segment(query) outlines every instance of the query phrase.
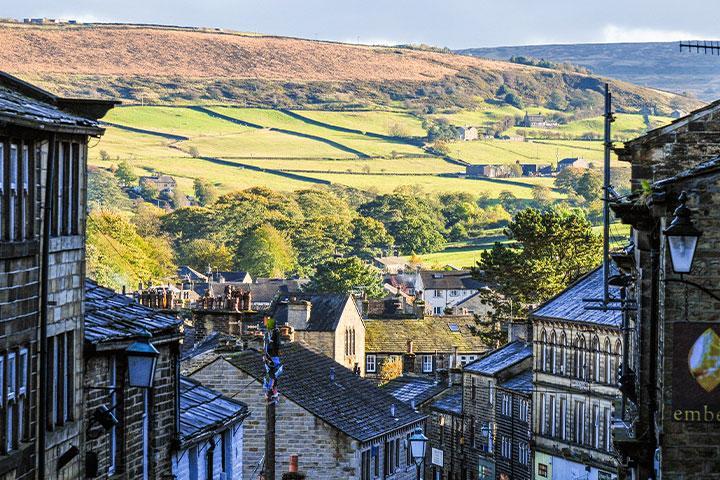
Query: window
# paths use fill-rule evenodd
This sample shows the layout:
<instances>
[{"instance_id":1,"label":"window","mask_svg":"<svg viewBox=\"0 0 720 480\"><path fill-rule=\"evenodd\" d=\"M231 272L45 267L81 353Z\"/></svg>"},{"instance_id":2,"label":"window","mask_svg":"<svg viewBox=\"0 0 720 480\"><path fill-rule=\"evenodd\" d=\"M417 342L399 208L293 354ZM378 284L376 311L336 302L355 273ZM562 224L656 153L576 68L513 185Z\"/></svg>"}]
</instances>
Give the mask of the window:
<instances>
[{"instance_id":1,"label":"window","mask_svg":"<svg viewBox=\"0 0 720 480\"><path fill-rule=\"evenodd\" d=\"M74 375L75 371L74 360L74 332L62 333L48 339L49 345L49 354L52 361L49 373L52 379L51 392L49 392L51 414L48 420L50 429L55 425L62 425L73 418L74 404Z\"/></svg>"},{"instance_id":2,"label":"window","mask_svg":"<svg viewBox=\"0 0 720 480\"><path fill-rule=\"evenodd\" d=\"M455 297L459 296L459 291L457 290L451 290L450 292L450 296Z\"/></svg>"},{"instance_id":3,"label":"window","mask_svg":"<svg viewBox=\"0 0 720 480\"><path fill-rule=\"evenodd\" d=\"M548 466L545 464L540 463L539 465L538 463L538 476L545 478L549 477L548 476Z\"/></svg>"},{"instance_id":4,"label":"window","mask_svg":"<svg viewBox=\"0 0 720 480\"><path fill-rule=\"evenodd\" d=\"M366 355L366 372L369 373L375 373L376 371L376 355L372 354L373 355L370 354Z\"/></svg>"},{"instance_id":5,"label":"window","mask_svg":"<svg viewBox=\"0 0 720 480\"><path fill-rule=\"evenodd\" d=\"M538 420L539 433L543 435L546 431L546 419L547 417L545 399L545 394L541 393L539 397L539 410L540 416Z\"/></svg>"},{"instance_id":6,"label":"window","mask_svg":"<svg viewBox=\"0 0 720 480\"><path fill-rule=\"evenodd\" d=\"M7 400L10 401L15 399L16 387L16 355L13 351L7 355Z\"/></svg>"},{"instance_id":7,"label":"window","mask_svg":"<svg viewBox=\"0 0 720 480\"><path fill-rule=\"evenodd\" d=\"M222 471L226 478L230 479L234 478L233 473L233 432L231 428L222 433L221 443L222 447L222 455L221 459Z\"/></svg>"},{"instance_id":8,"label":"window","mask_svg":"<svg viewBox=\"0 0 720 480\"><path fill-rule=\"evenodd\" d=\"M116 356L113 355L108 358L108 387L111 388L110 393L110 408L116 408L118 400L117 395L117 391L114 389L117 385L117 365ZM114 474L116 470L117 457L118 433L117 426L113 425L110 429L108 439L109 456L108 457L108 474ZM197 479L197 448L194 446L195 475ZM193 451L191 448L189 455L190 466L192 466L193 456ZM190 479L193 478L191 469Z\"/></svg>"},{"instance_id":9,"label":"window","mask_svg":"<svg viewBox=\"0 0 720 480\"><path fill-rule=\"evenodd\" d=\"M586 360L585 362L586 348L585 339L580 336L576 342L575 363L576 363L575 368L576 377L582 380L586 380Z\"/></svg>"},{"instance_id":10,"label":"window","mask_svg":"<svg viewBox=\"0 0 720 480\"><path fill-rule=\"evenodd\" d=\"M524 422L528 422L529 420L529 401L525 399L520 399L519 402L519 407L518 416L519 420L523 421Z\"/></svg>"},{"instance_id":11,"label":"window","mask_svg":"<svg viewBox=\"0 0 720 480\"><path fill-rule=\"evenodd\" d=\"M564 332L561 335L561 341L560 339L561 347L561 357L560 374L564 375L568 374L567 357L567 338Z\"/></svg>"},{"instance_id":12,"label":"window","mask_svg":"<svg viewBox=\"0 0 720 480\"><path fill-rule=\"evenodd\" d=\"M385 453L384 464L385 468L384 471L385 475L389 475L395 472L399 469L400 445L400 439L393 439L385 442L385 447L384 451Z\"/></svg>"},{"instance_id":13,"label":"window","mask_svg":"<svg viewBox=\"0 0 720 480\"><path fill-rule=\"evenodd\" d=\"M437 298L441 298L442 297L442 293L441 290L436 290L432 291L434 292L433 296Z\"/></svg>"},{"instance_id":14,"label":"window","mask_svg":"<svg viewBox=\"0 0 720 480\"><path fill-rule=\"evenodd\" d=\"M593 408L591 425L593 446L595 448L599 448L600 444L600 429L601 431L599 407L598 405L594 405Z\"/></svg>"},{"instance_id":15,"label":"window","mask_svg":"<svg viewBox=\"0 0 720 480\"><path fill-rule=\"evenodd\" d=\"M501 456L508 459L512 457L512 442L510 438L503 435L502 437L501 435Z\"/></svg>"},{"instance_id":16,"label":"window","mask_svg":"<svg viewBox=\"0 0 720 480\"><path fill-rule=\"evenodd\" d=\"M550 359L549 357L550 365L550 370L554 375L556 372L556 364L557 366L556 359L557 361L556 354L557 349L556 344L556 335L553 330L551 337L550 352Z\"/></svg>"},{"instance_id":17,"label":"window","mask_svg":"<svg viewBox=\"0 0 720 480\"><path fill-rule=\"evenodd\" d=\"M560 398L560 438L563 440L567 439L567 398Z\"/></svg>"},{"instance_id":18,"label":"window","mask_svg":"<svg viewBox=\"0 0 720 480\"><path fill-rule=\"evenodd\" d=\"M29 419L26 419L26 405L28 380L29 356L27 348L20 348L18 356L18 393L17 406L18 438L23 440L27 438L29 433L26 427Z\"/></svg>"},{"instance_id":19,"label":"window","mask_svg":"<svg viewBox=\"0 0 720 480\"><path fill-rule=\"evenodd\" d=\"M198 480L198 446L192 446L189 450L188 454L188 458L189 480Z\"/></svg>"},{"instance_id":20,"label":"window","mask_svg":"<svg viewBox=\"0 0 720 480\"><path fill-rule=\"evenodd\" d=\"M471 379L471 399L474 400L476 399L476 380L473 376Z\"/></svg>"},{"instance_id":21,"label":"window","mask_svg":"<svg viewBox=\"0 0 720 480\"><path fill-rule=\"evenodd\" d=\"M611 451L611 430L612 424L611 409L606 407L604 410L605 430L604 447L606 451Z\"/></svg>"},{"instance_id":22,"label":"window","mask_svg":"<svg viewBox=\"0 0 720 480\"><path fill-rule=\"evenodd\" d=\"M487 450L490 454L494 452L494 424L495 423L491 422L488 425L488 446Z\"/></svg>"},{"instance_id":23,"label":"window","mask_svg":"<svg viewBox=\"0 0 720 480\"><path fill-rule=\"evenodd\" d=\"M610 340L606 339L604 348L605 352L605 383L610 384L612 383L612 376L613 368L611 347Z\"/></svg>"},{"instance_id":24,"label":"window","mask_svg":"<svg viewBox=\"0 0 720 480\"><path fill-rule=\"evenodd\" d=\"M371 459L370 450L364 450L361 455L361 480L371 480L370 472L371 470Z\"/></svg>"},{"instance_id":25,"label":"window","mask_svg":"<svg viewBox=\"0 0 720 480\"><path fill-rule=\"evenodd\" d=\"M585 440L585 404L580 401L576 401L575 412L575 442L579 444L583 444Z\"/></svg>"},{"instance_id":26,"label":"window","mask_svg":"<svg viewBox=\"0 0 720 480\"><path fill-rule=\"evenodd\" d=\"M76 143L66 142L60 142L57 146L57 152L55 164L56 172L54 184L56 194L53 200L53 206L54 212L52 226L52 236L71 235L78 235L81 211L79 193L81 188L80 177L80 166L82 159L82 146Z\"/></svg>"},{"instance_id":27,"label":"window","mask_svg":"<svg viewBox=\"0 0 720 480\"><path fill-rule=\"evenodd\" d=\"M443 307L437 306L433 309L435 315L442 315L444 311Z\"/></svg>"},{"instance_id":28,"label":"window","mask_svg":"<svg viewBox=\"0 0 720 480\"><path fill-rule=\"evenodd\" d=\"M488 393L489 395L488 400L489 404L494 405L495 393L495 385L494 385L491 380L488 384Z\"/></svg>"},{"instance_id":29,"label":"window","mask_svg":"<svg viewBox=\"0 0 720 480\"><path fill-rule=\"evenodd\" d=\"M422 369L423 373L429 373L433 371L433 359L432 355L423 355L422 358Z\"/></svg>"},{"instance_id":30,"label":"window","mask_svg":"<svg viewBox=\"0 0 720 480\"><path fill-rule=\"evenodd\" d=\"M18 240L17 229L17 219L16 215L19 195L18 192L19 187L18 182L18 147L15 143L10 145L9 172L9 194L8 217L9 225L8 236L9 240Z\"/></svg>"},{"instance_id":31,"label":"window","mask_svg":"<svg viewBox=\"0 0 720 480\"><path fill-rule=\"evenodd\" d=\"M518 448L519 446L518 455L518 462L524 465L528 465L530 456L529 451L529 444L525 442L520 442Z\"/></svg>"},{"instance_id":32,"label":"window","mask_svg":"<svg viewBox=\"0 0 720 480\"><path fill-rule=\"evenodd\" d=\"M501 409L502 415L507 416L512 416L512 398L510 395L506 394L502 394L502 400Z\"/></svg>"},{"instance_id":33,"label":"window","mask_svg":"<svg viewBox=\"0 0 720 480\"><path fill-rule=\"evenodd\" d=\"M21 233L20 237L24 239L29 235L28 220L29 198L29 171L30 161L29 157L30 153L28 144L24 144L22 148L21 179L20 198L20 229Z\"/></svg>"},{"instance_id":34,"label":"window","mask_svg":"<svg viewBox=\"0 0 720 480\"><path fill-rule=\"evenodd\" d=\"M547 333L543 330L541 335L540 356L540 363L539 368L542 372L546 370L547 358Z\"/></svg>"},{"instance_id":35,"label":"window","mask_svg":"<svg viewBox=\"0 0 720 480\"><path fill-rule=\"evenodd\" d=\"M549 414L550 432L550 436L555 438L556 434L556 410L555 395L549 395Z\"/></svg>"}]
</instances>

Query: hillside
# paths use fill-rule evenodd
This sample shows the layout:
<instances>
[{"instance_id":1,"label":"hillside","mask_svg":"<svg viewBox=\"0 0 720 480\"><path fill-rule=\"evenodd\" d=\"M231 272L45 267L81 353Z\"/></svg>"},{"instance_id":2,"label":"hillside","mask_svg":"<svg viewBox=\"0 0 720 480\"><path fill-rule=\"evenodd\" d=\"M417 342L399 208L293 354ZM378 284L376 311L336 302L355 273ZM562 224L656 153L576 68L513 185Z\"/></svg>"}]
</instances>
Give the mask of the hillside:
<instances>
[{"instance_id":1,"label":"hillside","mask_svg":"<svg viewBox=\"0 0 720 480\"><path fill-rule=\"evenodd\" d=\"M31 26L6 23L0 25L0 68L65 95L97 95L147 103L234 103L243 105L306 108L333 108L402 107L424 112L438 109L471 107L480 98L493 98L501 87L517 94L526 104L543 106L553 98L583 106L596 106L600 100L601 80L572 72L563 72L440 52L398 47L375 47L268 36L188 29L122 25ZM668 113L675 108L691 109L699 104L691 99L612 80L618 110L634 113L647 104L655 106L659 113Z\"/></svg>"},{"instance_id":2,"label":"hillside","mask_svg":"<svg viewBox=\"0 0 720 480\"><path fill-rule=\"evenodd\" d=\"M568 62L591 69L596 74L619 79L635 84L679 93L688 92L706 101L712 101L720 98L720 59L714 56L679 51L678 43L674 42L654 43L580 44L515 46L488 48L471 48L458 51L459 53L494 59L508 60L512 56L529 56L559 62Z\"/></svg>"}]
</instances>

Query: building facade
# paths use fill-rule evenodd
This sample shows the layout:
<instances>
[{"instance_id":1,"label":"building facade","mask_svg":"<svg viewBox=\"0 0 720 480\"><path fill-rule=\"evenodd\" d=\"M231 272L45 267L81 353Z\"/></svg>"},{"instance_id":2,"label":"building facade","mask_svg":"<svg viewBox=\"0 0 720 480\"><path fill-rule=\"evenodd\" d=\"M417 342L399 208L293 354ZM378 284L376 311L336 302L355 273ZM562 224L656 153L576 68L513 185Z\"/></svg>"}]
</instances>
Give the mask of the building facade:
<instances>
[{"instance_id":1,"label":"building facade","mask_svg":"<svg viewBox=\"0 0 720 480\"><path fill-rule=\"evenodd\" d=\"M340 478L351 480L368 480L378 478L391 478L399 480L414 480L416 473L405 442L413 430L424 425L425 417L324 355L296 343L291 343L281 347L280 356L285 371L278 380L280 399L276 407L276 471L288 471L290 455L298 455L302 470L310 478L320 480L334 480ZM190 377L206 386L247 404L253 414L244 422L243 462L243 478L256 478L261 470L265 435L265 398L262 385L265 370L261 354L253 350L247 350L237 354L219 358L191 373Z\"/></svg>"},{"instance_id":2,"label":"building facade","mask_svg":"<svg viewBox=\"0 0 720 480\"><path fill-rule=\"evenodd\" d=\"M719 238L718 196L720 141L720 102L715 102L630 142L617 151L619 160L630 163L632 170L631 182L636 197L612 205L616 215L631 226L632 249L628 249L619 266L632 279L628 298L635 301L637 309L630 313L630 327L638 333L625 348L625 355L636 367L628 385L625 401L627 406L614 429L614 444L630 467L623 474L624 478L702 479L715 477L720 467L720 442L714 435L716 428L711 411L720 411L720 393L710 378L699 373L704 368L714 368L701 346L716 344L719 301L720 268L717 263ZM676 273L669 254L667 239L663 231L672 222L681 192L686 192L691 221L701 232L689 274ZM693 367L692 358L705 360L706 365L699 370ZM639 199L645 181L654 188Z\"/></svg>"},{"instance_id":3,"label":"building facade","mask_svg":"<svg viewBox=\"0 0 720 480\"><path fill-rule=\"evenodd\" d=\"M589 310L587 299L603 298L603 275L600 267L579 280L558 295L532 312L533 328L534 369L533 428L536 450L534 471L537 479L566 479L609 480L617 478L618 464L615 457L610 434L614 411L614 403L621 396L617 386L618 368L621 364L623 335L623 314L616 310Z\"/></svg>"},{"instance_id":4,"label":"building facade","mask_svg":"<svg viewBox=\"0 0 720 480\"><path fill-rule=\"evenodd\" d=\"M86 174L87 145L89 137L99 137L104 131L96 122L115 102L62 99L0 71L0 312L5 332L0 343L0 371L4 377L0 394L2 425L0 440L0 476L7 478L73 478L82 475L80 448L83 418L81 386L82 380L82 310L85 250Z\"/></svg>"},{"instance_id":5,"label":"building facade","mask_svg":"<svg viewBox=\"0 0 720 480\"><path fill-rule=\"evenodd\" d=\"M486 285L472 277L471 270L459 270L441 271L423 270L416 275L414 288L417 296L425 302L426 314L440 316L444 315L448 312L452 313L454 307L476 294Z\"/></svg>"},{"instance_id":6,"label":"building facade","mask_svg":"<svg viewBox=\"0 0 720 480\"><path fill-rule=\"evenodd\" d=\"M90 478L164 479L171 473L174 449L180 433L179 388L180 319L143 306L125 297L86 279L85 286L84 378L80 392L85 392L82 408L86 413L84 429L86 433L85 456L85 477ZM133 387L129 383L127 348L136 341L143 341L148 333L159 355L151 388ZM111 412L117 422L108 421L106 412Z\"/></svg>"}]
</instances>

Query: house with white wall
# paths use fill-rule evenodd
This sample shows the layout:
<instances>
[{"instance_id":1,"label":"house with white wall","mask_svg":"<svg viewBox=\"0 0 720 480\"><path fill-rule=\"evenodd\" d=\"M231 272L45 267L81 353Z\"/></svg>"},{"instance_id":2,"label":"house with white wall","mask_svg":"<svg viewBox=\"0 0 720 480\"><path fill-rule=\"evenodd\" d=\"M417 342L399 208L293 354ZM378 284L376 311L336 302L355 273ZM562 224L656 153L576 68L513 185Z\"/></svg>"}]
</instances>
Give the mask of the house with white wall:
<instances>
[{"instance_id":1,"label":"house with white wall","mask_svg":"<svg viewBox=\"0 0 720 480\"><path fill-rule=\"evenodd\" d=\"M448 271L430 270L421 270L415 277L415 290L417 294L425 303L425 313L431 315L444 315L452 310L464 301L477 294L486 284L474 278L470 270L452 270Z\"/></svg>"}]
</instances>

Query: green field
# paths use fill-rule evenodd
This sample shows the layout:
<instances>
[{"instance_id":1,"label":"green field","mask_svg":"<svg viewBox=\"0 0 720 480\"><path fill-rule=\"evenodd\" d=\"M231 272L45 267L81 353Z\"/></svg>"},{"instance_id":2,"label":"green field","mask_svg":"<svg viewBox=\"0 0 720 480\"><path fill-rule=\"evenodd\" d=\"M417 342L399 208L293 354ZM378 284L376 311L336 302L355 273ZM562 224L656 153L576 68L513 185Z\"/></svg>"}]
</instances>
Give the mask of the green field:
<instances>
[{"instance_id":1,"label":"green field","mask_svg":"<svg viewBox=\"0 0 720 480\"><path fill-rule=\"evenodd\" d=\"M425 137L426 132L422 127L422 120L410 114L401 112L379 111L339 112L304 110L295 112L311 119L329 124L351 129L391 136L395 134L400 130L407 136Z\"/></svg>"},{"instance_id":2,"label":"green field","mask_svg":"<svg viewBox=\"0 0 720 480\"><path fill-rule=\"evenodd\" d=\"M438 158L418 158L376 159L331 160L311 159L260 159L254 160L240 159L238 162L255 166L290 171L309 171L321 173L361 173L384 174L388 173L399 174L425 174L456 173L465 172L464 167L450 163Z\"/></svg>"}]
</instances>

